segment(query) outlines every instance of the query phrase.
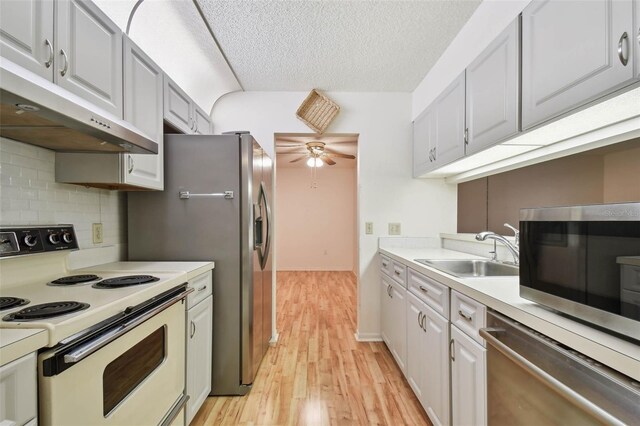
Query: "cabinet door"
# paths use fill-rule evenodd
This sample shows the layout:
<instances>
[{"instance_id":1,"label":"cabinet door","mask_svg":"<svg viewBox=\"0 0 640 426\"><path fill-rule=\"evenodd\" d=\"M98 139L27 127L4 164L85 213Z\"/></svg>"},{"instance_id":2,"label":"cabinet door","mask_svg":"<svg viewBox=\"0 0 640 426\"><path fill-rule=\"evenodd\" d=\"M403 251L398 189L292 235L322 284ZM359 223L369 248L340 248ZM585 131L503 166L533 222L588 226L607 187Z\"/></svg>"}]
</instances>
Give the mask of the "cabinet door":
<instances>
[{"instance_id":1,"label":"cabinet door","mask_svg":"<svg viewBox=\"0 0 640 426\"><path fill-rule=\"evenodd\" d=\"M406 298L407 290L398 284L392 281L391 286L391 305L389 321L391 325L390 332L390 336L392 343L391 351L402 372L406 372L406 348L407 344L406 311Z\"/></svg>"},{"instance_id":2,"label":"cabinet door","mask_svg":"<svg viewBox=\"0 0 640 426\"><path fill-rule=\"evenodd\" d=\"M452 393L452 424L457 425L469 425L482 426L487 424L486 411L486 349L459 330L456 326L451 326L452 352L451 373Z\"/></svg>"},{"instance_id":3,"label":"cabinet door","mask_svg":"<svg viewBox=\"0 0 640 426\"><path fill-rule=\"evenodd\" d=\"M53 82L54 58L54 4L52 0L3 0L0 4L0 55L21 66Z\"/></svg>"},{"instance_id":4,"label":"cabinet door","mask_svg":"<svg viewBox=\"0 0 640 426\"><path fill-rule=\"evenodd\" d=\"M35 418L37 414L37 377L36 352L22 357L0 367L0 388L2 391L0 394L0 424L6 424L13 425L18 424L22 425Z\"/></svg>"},{"instance_id":5,"label":"cabinet door","mask_svg":"<svg viewBox=\"0 0 640 426\"><path fill-rule=\"evenodd\" d=\"M419 177L431 169L435 168L433 152L432 151L435 146L435 109L432 105L424 111L413 123L413 177Z\"/></svg>"},{"instance_id":6,"label":"cabinet door","mask_svg":"<svg viewBox=\"0 0 640 426\"><path fill-rule=\"evenodd\" d=\"M191 118L192 110L192 101L184 91L165 74L164 79L164 120L181 132L185 134L192 134L194 126Z\"/></svg>"},{"instance_id":7,"label":"cabinet door","mask_svg":"<svg viewBox=\"0 0 640 426\"><path fill-rule=\"evenodd\" d=\"M426 412L427 408L425 404L424 394L425 360L424 348L425 332L423 328L423 316L426 305L415 296L408 292L406 308L407 312L406 316L407 320L407 353L406 376L407 380L418 399L422 403Z\"/></svg>"},{"instance_id":8,"label":"cabinet door","mask_svg":"<svg viewBox=\"0 0 640 426\"><path fill-rule=\"evenodd\" d=\"M123 117L123 103L122 32L94 3L78 0L58 0L56 4L56 67L54 78L57 84L120 118Z\"/></svg>"},{"instance_id":9,"label":"cabinet door","mask_svg":"<svg viewBox=\"0 0 640 426\"><path fill-rule=\"evenodd\" d=\"M164 186L163 173L163 74L161 69L138 47L125 35L123 44L124 48L124 118L158 143L158 155L123 154L126 158L126 165L123 169L124 174L123 179L125 183L152 189L162 190Z\"/></svg>"},{"instance_id":10,"label":"cabinet door","mask_svg":"<svg viewBox=\"0 0 640 426\"><path fill-rule=\"evenodd\" d=\"M425 305L423 323L425 332L424 347L424 357L422 361L424 365L424 405L428 415L434 425L450 425L449 384L449 325L448 320L441 316L429 307Z\"/></svg>"},{"instance_id":11,"label":"cabinet door","mask_svg":"<svg viewBox=\"0 0 640 426\"><path fill-rule=\"evenodd\" d=\"M210 119L208 115L193 102L193 112L192 116L194 117L195 123L195 133L203 135L210 134Z\"/></svg>"},{"instance_id":12,"label":"cabinet door","mask_svg":"<svg viewBox=\"0 0 640 426\"><path fill-rule=\"evenodd\" d=\"M472 154L516 134L519 129L518 117L519 105L519 18L512 23L487 47L484 52L469 65L466 70L466 114L467 134L465 154Z\"/></svg>"},{"instance_id":13,"label":"cabinet door","mask_svg":"<svg viewBox=\"0 0 640 426\"><path fill-rule=\"evenodd\" d=\"M634 46L635 68L635 75L637 79L640 79L640 0L635 0L634 3L634 10L635 8L634 17L633 32L631 36L631 40Z\"/></svg>"},{"instance_id":14,"label":"cabinet door","mask_svg":"<svg viewBox=\"0 0 640 426\"><path fill-rule=\"evenodd\" d=\"M390 291L391 285L383 274L380 281L381 282L380 303L380 323L381 335L383 340L391 352L392 342L390 338L391 325L390 321L391 297Z\"/></svg>"},{"instance_id":15,"label":"cabinet door","mask_svg":"<svg viewBox=\"0 0 640 426\"><path fill-rule=\"evenodd\" d=\"M186 388L189 399L187 403L187 424L189 424L207 397L211 389L212 347L212 320L213 300L211 295L209 297L192 308L188 311L187 332L188 339L187 346L187 375Z\"/></svg>"},{"instance_id":16,"label":"cabinet door","mask_svg":"<svg viewBox=\"0 0 640 426\"><path fill-rule=\"evenodd\" d=\"M440 96L435 102L435 137L434 135L435 146L433 152L435 159L433 163L436 167L440 167L464 156L465 105L465 73L463 72Z\"/></svg>"},{"instance_id":17,"label":"cabinet door","mask_svg":"<svg viewBox=\"0 0 640 426\"><path fill-rule=\"evenodd\" d=\"M618 44L622 45L622 56L629 57L632 43L632 0L616 0L570 1L548 0L532 2L523 12L522 19L522 114L523 128L527 129L606 94L629 83L633 76L633 65L630 59L625 66L618 52ZM622 40L626 32L627 38Z\"/></svg>"}]
</instances>

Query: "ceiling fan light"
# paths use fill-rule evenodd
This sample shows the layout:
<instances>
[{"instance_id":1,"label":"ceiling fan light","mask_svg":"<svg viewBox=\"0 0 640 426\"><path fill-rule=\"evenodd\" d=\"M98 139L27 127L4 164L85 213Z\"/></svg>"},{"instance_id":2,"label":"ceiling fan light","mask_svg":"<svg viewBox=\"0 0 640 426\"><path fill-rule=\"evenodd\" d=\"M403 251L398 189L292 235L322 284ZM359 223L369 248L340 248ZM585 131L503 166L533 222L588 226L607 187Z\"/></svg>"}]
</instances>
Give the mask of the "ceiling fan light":
<instances>
[{"instance_id":1,"label":"ceiling fan light","mask_svg":"<svg viewBox=\"0 0 640 426\"><path fill-rule=\"evenodd\" d=\"M312 167L322 167L323 165L323 163L321 159L319 158L310 157L306 162L307 166Z\"/></svg>"}]
</instances>

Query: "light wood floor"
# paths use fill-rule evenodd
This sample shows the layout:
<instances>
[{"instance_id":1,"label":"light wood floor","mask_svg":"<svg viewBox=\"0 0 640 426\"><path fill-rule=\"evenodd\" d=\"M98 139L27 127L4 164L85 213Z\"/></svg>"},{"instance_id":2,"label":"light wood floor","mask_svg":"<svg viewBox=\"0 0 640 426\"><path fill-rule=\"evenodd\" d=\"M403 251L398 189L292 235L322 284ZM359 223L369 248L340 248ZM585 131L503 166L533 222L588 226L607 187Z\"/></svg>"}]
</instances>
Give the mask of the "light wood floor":
<instances>
[{"instance_id":1,"label":"light wood floor","mask_svg":"<svg viewBox=\"0 0 640 426\"><path fill-rule=\"evenodd\" d=\"M427 417L384 343L358 343L354 337L356 326L356 286L354 274L346 272L277 272L277 319L279 334L279 342L269 349L259 369L253 388L248 395L241 397L209 397L193 421L192 425L307 425L343 424L430 425Z\"/></svg>"}]
</instances>

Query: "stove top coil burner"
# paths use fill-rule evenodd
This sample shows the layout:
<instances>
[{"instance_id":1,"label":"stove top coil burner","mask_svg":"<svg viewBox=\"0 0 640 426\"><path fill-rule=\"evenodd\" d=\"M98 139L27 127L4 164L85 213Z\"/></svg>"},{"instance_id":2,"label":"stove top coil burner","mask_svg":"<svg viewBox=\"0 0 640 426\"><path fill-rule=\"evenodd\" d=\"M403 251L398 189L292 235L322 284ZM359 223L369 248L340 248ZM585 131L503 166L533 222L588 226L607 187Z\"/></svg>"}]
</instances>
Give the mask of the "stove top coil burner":
<instances>
[{"instance_id":1,"label":"stove top coil burner","mask_svg":"<svg viewBox=\"0 0 640 426\"><path fill-rule=\"evenodd\" d=\"M13 297L0 297L0 311L9 309L24 305L29 303L30 301L26 299L19 298Z\"/></svg>"},{"instance_id":2,"label":"stove top coil burner","mask_svg":"<svg viewBox=\"0 0 640 426\"><path fill-rule=\"evenodd\" d=\"M4 317L3 320L8 321L27 321L51 318L87 309L90 305L86 303L71 301L57 301L30 306Z\"/></svg>"},{"instance_id":3,"label":"stove top coil burner","mask_svg":"<svg viewBox=\"0 0 640 426\"><path fill-rule=\"evenodd\" d=\"M62 277L58 279L52 281L47 284L54 286L62 286L79 284L88 282L93 281L100 280L101 277L91 274L85 274L81 275L75 275Z\"/></svg>"},{"instance_id":4,"label":"stove top coil burner","mask_svg":"<svg viewBox=\"0 0 640 426\"><path fill-rule=\"evenodd\" d=\"M118 288L139 285L146 284L154 282L159 281L159 278L149 275L133 275L129 276L125 276L108 279L99 282L93 285L94 288L101 288L105 289L112 288Z\"/></svg>"}]
</instances>

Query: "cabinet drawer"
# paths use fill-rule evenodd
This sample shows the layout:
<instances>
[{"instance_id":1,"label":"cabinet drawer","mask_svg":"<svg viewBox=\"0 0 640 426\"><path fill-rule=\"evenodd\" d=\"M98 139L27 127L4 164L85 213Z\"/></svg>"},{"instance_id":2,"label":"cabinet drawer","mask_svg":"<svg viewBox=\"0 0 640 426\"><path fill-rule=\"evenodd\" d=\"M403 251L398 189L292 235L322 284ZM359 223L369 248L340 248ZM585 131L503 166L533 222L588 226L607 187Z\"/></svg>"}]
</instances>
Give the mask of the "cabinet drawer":
<instances>
[{"instance_id":1,"label":"cabinet drawer","mask_svg":"<svg viewBox=\"0 0 640 426\"><path fill-rule=\"evenodd\" d=\"M482 304L474 300L455 291L451 291L451 323L467 334L469 336L484 346L486 341L479 336L479 329L485 327L486 321L486 307Z\"/></svg>"},{"instance_id":2,"label":"cabinet drawer","mask_svg":"<svg viewBox=\"0 0 640 426\"><path fill-rule=\"evenodd\" d=\"M32 353L0 367L0 387L2 390L0 397L0 423L5 424L4 420L10 420L9 424L25 424L36 417L37 413L37 377L36 354Z\"/></svg>"},{"instance_id":3,"label":"cabinet drawer","mask_svg":"<svg viewBox=\"0 0 640 426\"><path fill-rule=\"evenodd\" d=\"M193 288L195 291L191 293L187 296L187 308L189 309L197 304L208 296L212 294L212 288L213 284L212 275L212 271L208 271L188 281L188 287Z\"/></svg>"},{"instance_id":4,"label":"cabinet drawer","mask_svg":"<svg viewBox=\"0 0 640 426\"><path fill-rule=\"evenodd\" d=\"M441 315L447 319L449 318L449 288L446 286L426 276L411 269L408 269L408 285L409 291L415 295Z\"/></svg>"},{"instance_id":5,"label":"cabinet drawer","mask_svg":"<svg viewBox=\"0 0 640 426\"><path fill-rule=\"evenodd\" d=\"M380 270L390 276L393 275L393 266L391 259L384 255L380 254Z\"/></svg>"},{"instance_id":6,"label":"cabinet drawer","mask_svg":"<svg viewBox=\"0 0 640 426\"><path fill-rule=\"evenodd\" d=\"M391 260L391 270L390 275L395 282L401 285L406 289L407 287L407 268L405 265L394 260Z\"/></svg>"}]
</instances>

